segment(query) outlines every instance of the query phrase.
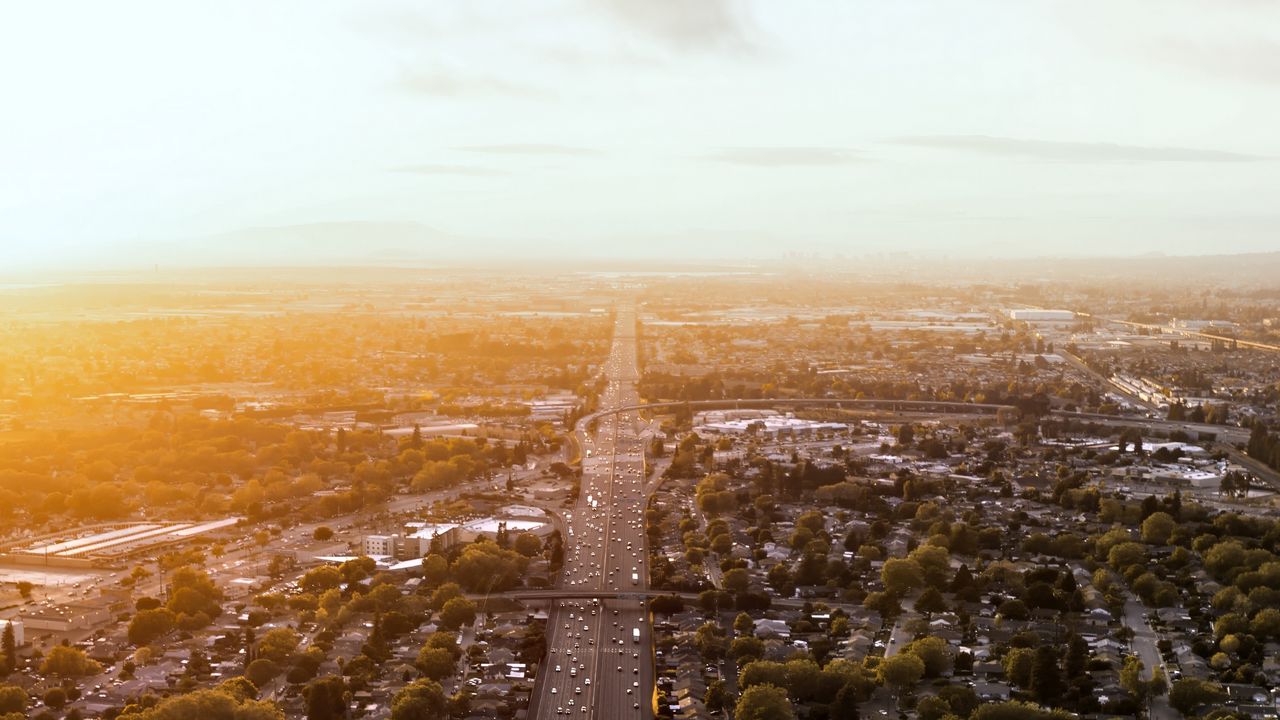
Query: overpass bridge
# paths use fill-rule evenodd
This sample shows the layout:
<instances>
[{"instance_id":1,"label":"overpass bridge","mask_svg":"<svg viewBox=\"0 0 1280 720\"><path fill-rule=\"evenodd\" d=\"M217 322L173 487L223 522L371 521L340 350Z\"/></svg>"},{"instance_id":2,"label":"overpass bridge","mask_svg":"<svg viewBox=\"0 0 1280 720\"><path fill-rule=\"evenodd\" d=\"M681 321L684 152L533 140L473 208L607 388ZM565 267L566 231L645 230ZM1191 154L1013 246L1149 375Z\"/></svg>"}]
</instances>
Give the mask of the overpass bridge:
<instances>
[{"instance_id":1,"label":"overpass bridge","mask_svg":"<svg viewBox=\"0 0 1280 720\"><path fill-rule=\"evenodd\" d=\"M580 429L604 416L626 412L663 409L673 409L682 407L715 409L770 408L777 406L833 406L845 409L882 411L898 413L987 415L994 417L1003 412L1018 412L1012 405L947 401L882 399L872 398L728 398L715 400L671 401L655 403L641 403L596 412L582 417L578 422Z\"/></svg>"},{"instance_id":2,"label":"overpass bridge","mask_svg":"<svg viewBox=\"0 0 1280 720\"><path fill-rule=\"evenodd\" d=\"M468 594L464 596L477 603L496 598L529 602L564 600L644 600L659 597L678 597L689 605L697 605L700 601L700 593L673 591L663 591L650 589L629 591L600 591L561 589L549 589L545 590L517 590L484 594ZM807 604L814 605L821 604L830 609L842 609L848 612L861 611L864 607L858 604L841 602L831 598L781 598L770 596L771 607L800 608Z\"/></svg>"}]
</instances>

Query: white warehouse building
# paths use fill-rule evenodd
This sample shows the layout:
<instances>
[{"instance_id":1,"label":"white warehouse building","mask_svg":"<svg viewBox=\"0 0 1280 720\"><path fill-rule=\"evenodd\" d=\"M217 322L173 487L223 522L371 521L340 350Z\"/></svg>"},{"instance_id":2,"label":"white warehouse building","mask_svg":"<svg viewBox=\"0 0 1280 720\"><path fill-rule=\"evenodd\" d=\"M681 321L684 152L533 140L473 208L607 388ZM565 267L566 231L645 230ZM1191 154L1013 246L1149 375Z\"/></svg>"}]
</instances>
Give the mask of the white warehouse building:
<instances>
[{"instance_id":1,"label":"white warehouse building","mask_svg":"<svg viewBox=\"0 0 1280 720\"><path fill-rule=\"evenodd\" d=\"M1069 322L1075 320L1075 312L1068 310L1022 309L1009 311L1010 318L1015 321L1032 322Z\"/></svg>"}]
</instances>

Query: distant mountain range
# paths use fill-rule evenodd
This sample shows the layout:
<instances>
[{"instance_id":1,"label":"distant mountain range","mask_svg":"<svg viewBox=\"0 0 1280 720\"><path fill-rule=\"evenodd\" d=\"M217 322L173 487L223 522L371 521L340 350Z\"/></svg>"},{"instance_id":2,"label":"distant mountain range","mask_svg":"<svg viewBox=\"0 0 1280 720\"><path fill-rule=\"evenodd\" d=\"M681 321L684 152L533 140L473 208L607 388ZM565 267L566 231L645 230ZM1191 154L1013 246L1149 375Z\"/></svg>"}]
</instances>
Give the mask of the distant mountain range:
<instances>
[{"instance_id":1,"label":"distant mountain range","mask_svg":"<svg viewBox=\"0 0 1280 720\"><path fill-rule=\"evenodd\" d=\"M373 265L390 264L428 265L446 260L452 262L469 256L469 251L477 247L476 240L447 233L423 224L408 222L330 222L307 224L255 227L199 238L161 242L140 243L130 250L142 264L224 266L327 266L349 264Z\"/></svg>"},{"instance_id":2,"label":"distant mountain range","mask_svg":"<svg viewBox=\"0 0 1280 720\"><path fill-rule=\"evenodd\" d=\"M924 281L971 280L1003 281L1072 280L1118 281L1128 277L1146 282L1235 284L1252 286L1280 284L1280 252L1221 255L1147 255L1120 257L1012 257L993 248L987 253L970 248L938 252L908 249L899 252L865 251L828 244L818 253L791 252L803 243L779 247L776 253L733 254L739 244L731 234L709 231L696 237L674 236L649 240L608 238L589 243L535 239L485 238L458 235L416 222L372 222L350 221L255 227L196 238L112 244L110 251L85 252L70 271L200 268L235 268L398 267L404 268L506 266L529 270L620 270L755 269L765 271L830 271ZM770 247L763 238L752 238L751 247Z\"/></svg>"}]
</instances>

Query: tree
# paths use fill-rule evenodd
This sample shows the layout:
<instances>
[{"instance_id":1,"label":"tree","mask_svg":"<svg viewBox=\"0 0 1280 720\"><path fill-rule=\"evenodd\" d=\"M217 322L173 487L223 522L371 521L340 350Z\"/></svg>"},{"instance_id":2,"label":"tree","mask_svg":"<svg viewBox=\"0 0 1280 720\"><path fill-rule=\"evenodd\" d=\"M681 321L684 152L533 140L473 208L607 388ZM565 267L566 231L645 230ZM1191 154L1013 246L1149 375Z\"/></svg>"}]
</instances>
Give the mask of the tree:
<instances>
[{"instance_id":1,"label":"tree","mask_svg":"<svg viewBox=\"0 0 1280 720\"><path fill-rule=\"evenodd\" d=\"M334 531L330 528L326 526L318 526L313 533L313 538L318 541L328 541L334 537Z\"/></svg>"},{"instance_id":2,"label":"tree","mask_svg":"<svg viewBox=\"0 0 1280 720\"><path fill-rule=\"evenodd\" d=\"M438 681L450 677L456 672L457 660L448 649L437 647L424 646L420 651L417 657L416 665L425 677Z\"/></svg>"},{"instance_id":3,"label":"tree","mask_svg":"<svg viewBox=\"0 0 1280 720\"><path fill-rule=\"evenodd\" d=\"M242 676L237 676L224 681L215 687L219 690L228 693L242 702L246 700L256 699L258 694L258 688L249 680Z\"/></svg>"},{"instance_id":4,"label":"tree","mask_svg":"<svg viewBox=\"0 0 1280 720\"><path fill-rule=\"evenodd\" d=\"M915 562L921 572L924 584L936 587L944 587L952 575L950 568L950 554L946 548L931 544L918 547L909 554L908 559Z\"/></svg>"},{"instance_id":5,"label":"tree","mask_svg":"<svg viewBox=\"0 0 1280 720\"><path fill-rule=\"evenodd\" d=\"M669 616L683 611L684 607L684 602L683 598L677 595L661 595L652 599L650 603L650 609L656 614L665 615Z\"/></svg>"},{"instance_id":6,"label":"tree","mask_svg":"<svg viewBox=\"0 0 1280 720\"><path fill-rule=\"evenodd\" d=\"M938 689L938 696L947 702L948 706L953 714L962 718L967 717L980 705L980 700L974 690L967 687L955 685L949 685Z\"/></svg>"},{"instance_id":7,"label":"tree","mask_svg":"<svg viewBox=\"0 0 1280 720\"><path fill-rule=\"evenodd\" d=\"M697 629L694 639L694 644L705 661L714 663L724 657L730 645L724 635L724 630L717 624L713 622L706 622Z\"/></svg>"},{"instance_id":8,"label":"tree","mask_svg":"<svg viewBox=\"0 0 1280 720\"><path fill-rule=\"evenodd\" d=\"M34 589L34 584L28 581L20 581L16 583L16 587L21 597L25 600L30 600L32 597L32 593Z\"/></svg>"},{"instance_id":9,"label":"tree","mask_svg":"<svg viewBox=\"0 0 1280 720\"><path fill-rule=\"evenodd\" d=\"M16 669L18 660L15 633L12 623L6 622L3 633L0 637L0 674L6 674L12 672Z\"/></svg>"},{"instance_id":10,"label":"tree","mask_svg":"<svg viewBox=\"0 0 1280 720\"><path fill-rule=\"evenodd\" d=\"M914 439L914 427L909 423L905 423L898 428L897 438L898 444L904 446L910 446Z\"/></svg>"},{"instance_id":11,"label":"tree","mask_svg":"<svg viewBox=\"0 0 1280 720\"><path fill-rule=\"evenodd\" d=\"M747 571L742 568L734 568L723 574L723 585L726 590L736 593L741 593L747 590L749 582L749 577Z\"/></svg>"},{"instance_id":12,"label":"tree","mask_svg":"<svg viewBox=\"0 0 1280 720\"><path fill-rule=\"evenodd\" d=\"M1030 612L1026 605L1022 600L1014 598L1003 602L998 608L997 612L1000 617L1011 620L1027 620L1030 616Z\"/></svg>"},{"instance_id":13,"label":"tree","mask_svg":"<svg viewBox=\"0 0 1280 720\"><path fill-rule=\"evenodd\" d=\"M1028 648L1015 648L1010 649L1002 659L1002 665L1005 672L1005 677L1015 684L1022 688L1029 688L1034 665L1035 651Z\"/></svg>"},{"instance_id":14,"label":"tree","mask_svg":"<svg viewBox=\"0 0 1280 720\"><path fill-rule=\"evenodd\" d=\"M1075 715L1060 710L1046 711L1041 709L1033 704L1021 701L1012 700L1001 702L984 704L978 707L970 717L970 720L1071 720Z\"/></svg>"},{"instance_id":15,"label":"tree","mask_svg":"<svg viewBox=\"0 0 1280 720\"><path fill-rule=\"evenodd\" d=\"M1250 632L1260 640L1269 639L1273 640L1280 639L1280 609L1269 607L1259 610L1251 621L1249 626Z\"/></svg>"},{"instance_id":16,"label":"tree","mask_svg":"<svg viewBox=\"0 0 1280 720\"><path fill-rule=\"evenodd\" d=\"M808 702L816 696L822 676L821 669L815 661L808 657L795 657L784 664L786 680L785 686L790 697L799 702Z\"/></svg>"},{"instance_id":17,"label":"tree","mask_svg":"<svg viewBox=\"0 0 1280 720\"><path fill-rule=\"evenodd\" d=\"M249 663L245 669L244 676L256 687L261 689L281 674L282 670L278 663L266 658L258 658Z\"/></svg>"},{"instance_id":18,"label":"tree","mask_svg":"<svg viewBox=\"0 0 1280 720\"><path fill-rule=\"evenodd\" d=\"M758 660L747 664L739 671L738 684L742 690L755 685L773 685L785 688L787 684L787 674L785 664L773 661Z\"/></svg>"},{"instance_id":19,"label":"tree","mask_svg":"<svg viewBox=\"0 0 1280 720\"><path fill-rule=\"evenodd\" d=\"M461 588L457 583L447 582L437 587L431 596L428 603L431 608L438 610L442 609L449 600L463 596Z\"/></svg>"},{"instance_id":20,"label":"tree","mask_svg":"<svg viewBox=\"0 0 1280 720\"><path fill-rule=\"evenodd\" d=\"M424 559L422 567L423 576L426 583L430 586L437 586L447 578L449 569L448 562L442 555L434 553L429 553Z\"/></svg>"},{"instance_id":21,"label":"tree","mask_svg":"<svg viewBox=\"0 0 1280 720\"><path fill-rule=\"evenodd\" d=\"M135 706L127 707L120 717L124 720L192 720L196 718L203 720L284 720L285 715L274 703L254 700L243 700L227 692L216 689L202 689L172 696L147 709L139 709Z\"/></svg>"},{"instance_id":22,"label":"tree","mask_svg":"<svg viewBox=\"0 0 1280 720\"><path fill-rule=\"evenodd\" d=\"M950 712L950 708L946 701L935 695L921 698L917 704L916 709L917 717L921 720L941 720Z\"/></svg>"},{"instance_id":23,"label":"tree","mask_svg":"<svg viewBox=\"0 0 1280 720\"><path fill-rule=\"evenodd\" d=\"M947 642L937 637L927 636L911 642L903 651L917 657L922 661L924 669L924 675L928 677L937 677L951 667L951 658L950 647Z\"/></svg>"},{"instance_id":24,"label":"tree","mask_svg":"<svg viewBox=\"0 0 1280 720\"><path fill-rule=\"evenodd\" d=\"M945 600L939 591L934 587L927 587L917 599L914 606L916 611L924 613L942 613L948 610Z\"/></svg>"},{"instance_id":25,"label":"tree","mask_svg":"<svg viewBox=\"0 0 1280 720\"><path fill-rule=\"evenodd\" d=\"M1053 705L1062 694L1065 688L1062 676L1057 663L1055 649L1047 645L1041 645L1036 651L1030 679L1030 689L1040 703L1046 705Z\"/></svg>"},{"instance_id":26,"label":"tree","mask_svg":"<svg viewBox=\"0 0 1280 720\"><path fill-rule=\"evenodd\" d=\"M1081 678L1084 673L1089 655L1088 646L1084 639L1072 632L1067 639L1067 652L1064 660L1063 669L1066 681L1072 683Z\"/></svg>"},{"instance_id":27,"label":"tree","mask_svg":"<svg viewBox=\"0 0 1280 720\"><path fill-rule=\"evenodd\" d=\"M734 639L729 645L728 656L741 667L747 663L761 658L765 650L765 645L760 639L750 636L742 636Z\"/></svg>"},{"instance_id":28,"label":"tree","mask_svg":"<svg viewBox=\"0 0 1280 720\"><path fill-rule=\"evenodd\" d=\"M795 714L785 691L777 686L765 684L751 686L742 692L735 707L734 717L740 720L794 720Z\"/></svg>"},{"instance_id":29,"label":"tree","mask_svg":"<svg viewBox=\"0 0 1280 720\"><path fill-rule=\"evenodd\" d=\"M446 629L454 630L464 625L470 625L474 623L476 618L476 607L472 601L464 597L454 597L445 603L440 612L440 626Z\"/></svg>"},{"instance_id":30,"label":"tree","mask_svg":"<svg viewBox=\"0 0 1280 720\"><path fill-rule=\"evenodd\" d=\"M43 701L45 705L54 710L59 710L64 707L68 700L66 691L59 687L55 687L50 689L44 694Z\"/></svg>"},{"instance_id":31,"label":"tree","mask_svg":"<svg viewBox=\"0 0 1280 720\"><path fill-rule=\"evenodd\" d=\"M438 720L445 716L447 705L443 690L437 682L430 680L418 680L404 687L394 696L391 706L391 720Z\"/></svg>"},{"instance_id":32,"label":"tree","mask_svg":"<svg viewBox=\"0 0 1280 720\"><path fill-rule=\"evenodd\" d=\"M892 558L884 562L881 574L886 591L901 596L920 586L923 582L923 576L919 564L914 560L902 558Z\"/></svg>"},{"instance_id":33,"label":"tree","mask_svg":"<svg viewBox=\"0 0 1280 720\"><path fill-rule=\"evenodd\" d=\"M98 674L101 670L100 664L88 658L82 650L64 645L58 645L53 647L45 658L41 666L41 673L67 678L79 677Z\"/></svg>"},{"instance_id":34,"label":"tree","mask_svg":"<svg viewBox=\"0 0 1280 720\"><path fill-rule=\"evenodd\" d=\"M704 699L704 704L708 711L717 712L722 710L729 706L732 699L730 694L726 688L724 681L718 679L712 681L707 688Z\"/></svg>"},{"instance_id":35,"label":"tree","mask_svg":"<svg viewBox=\"0 0 1280 720\"><path fill-rule=\"evenodd\" d=\"M309 571L301 578L299 585L303 591L315 594L322 593L326 590L338 587L343 581L343 577L338 568L331 566L322 566Z\"/></svg>"},{"instance_id":36,"label":"tree","mask_svg":"<svg viewBox=\"0 0 1280 720\"><path fill-rule=\"evenodd\" d=\"M1122 542L1112 547L1108 554L1107 559L1112 568L1118 571L1122 571L1131 566L1146 563L1146 550L1141 544L1134 542Z\"/></svg>"},{"instance_id":37,"label":"tree","mask_svg":"<svg viewBox=\"0 0 1280 720\"><path fill-rule=\"evenodd\" d=\"M271 660L277 663L283 663L295 652L301 640L301 636L290 628L283 627L272 629L266 632L258 642L258 655L263 658Z\"/></svg>"},{"instance_id":38,"label":"tree","mask_svg":"<svg viewBox=\"0 0 1280 720\"><path fill-rule=\"evenodd\" d=\"M345 717L347 709L346 690L346 684L340 676L328 675L310 682L304 691L304 695L306 699L307 720L339 720Z\"/></svg>"},{"instance_id":39,"label":"tree","mask_svg":"<svg viewBox=\"0 0 1280 720\"><path fill-rule=\"evenodd\" d=\"M1174 682L1169 692L1169 704L1185 716L1193 716L1200 707L1221 704L1227 697L1227 692L1219 685L1198 679L1184 678Z\"/></svg>"},{"instance_id":40,"label":"tree","mask_svg":"<svg viewBox=\"0 0 1280 720\"><path fill-rule=\"evenodd\" d=\"M524 532L517 536L514 542L514 547L515 551L526 557L532 558L542 551L542 542L537 536L529 532Z\"/></svg>"},{"instance_id":41,"label":"tree","mask_svg":"<svg viewBox=\"0 0 1280 720\"><path fill-rule=\"evenodd\" d=\"M846 682L837 692L832 703L828 707L828 717L832 720L862 720L858 707L861 697L857 682Z\"/></svg>"},{"instance_id":42,"label":"tree","mask_svg":"<svg viewBox=\"0 0 1280 720\"><path fill-rule=\"evenodd\" d=\"M205 571L189 566L182 566L172 572L169 579L170 595L166 606L177 616L187 615L192 617L203 616L205 623L221 614L222 592Z\"/></svg>"},{"instance_id":43,"label":"tree","mask_svg":"<svg viewBox=\"0 0 1280 720\"><path fill-rule=\"evenodd\" d=\"M735 618L733 626L736 633L743 636L750 635L754 630L754 621L748 613L744 612L740 612Z\"/></svg>"},{"instance_id":44,"label":"tree","mask_svg":"<svg viewBox=\"0 0 1280 720\"><path fill-rule=\"evenodd\" d=\"M1164 512L1155 512L1148 516L1141 524L1141 535L1144 542L1153 545L1166 545L1177 526L1176 522L1172 516Z\"/></svg>"},{"instance_id":45,"label":"tree","mask_svg":"<svg viewBox=\"0 0 1280 720\"><path fill-rule=\"evenodd\" d=\"M147 645L173 630L175 625L176 617L173 612L165 607L139 611L131 620L128 630L128 638L131 643L137 646Z\"/></svg>"},{"instance_id":46,"label":"tree","mask_svg":"<svg viewBox=\"0 0 1280 720\"><path fill-rule=\"evenodd\" d=\"M881 661L877 668L877 676L881 683L892 687L898 692L914 687L925 674L925 664L920 658L913 654L907 653L899 653Z\"/></svg>"},{"instance_id":47,"label":"tree","mask_svg":"<svg viewBox=\"0 0 1280 720\"><path fill-rule=\"evenodd\" d=\"M28 694L20 687L12 685L0 685L0 713L25 713L30 700Z\"/></svg>"}]
</instances>

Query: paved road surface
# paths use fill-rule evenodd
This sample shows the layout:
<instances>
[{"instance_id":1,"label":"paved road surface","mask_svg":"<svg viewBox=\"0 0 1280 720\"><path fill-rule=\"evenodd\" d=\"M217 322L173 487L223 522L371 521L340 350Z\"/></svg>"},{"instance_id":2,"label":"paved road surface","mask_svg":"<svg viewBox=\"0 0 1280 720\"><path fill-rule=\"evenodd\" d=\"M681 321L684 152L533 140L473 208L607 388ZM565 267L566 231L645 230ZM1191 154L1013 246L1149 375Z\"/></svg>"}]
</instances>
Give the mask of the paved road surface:
<instances>
[{"instance_id":1,"label":"paved road surface","mask_svg":"<svg viewBox=\"0 0 1280 720\"><path fill-rule=\"evenodd\" d=\"M584 720L651 719L654 684L650 619L643 599L582 599L559 599L552 603L548 631L549 653L538 672L529 715L537 720L571 717ZM628 412L599 418L594 438L582 432L579 437L583 453L581 495L573 509L564 513L567 526L565 564L559 586L566 589L612 592L648 588L643 514L646 502L644 479L644 444L638 433L637 412ZM611 353L604 370L608 385L599 403L604 410L638 403L635 383L638 378L634 310L624 309L618 311Z\"/></svg>"},{"instance_id":2,"label":"paved road surface","mask_svg":"<svg viewBox=\"0 0 1280 720\"><path fill-rule=\"evenodd\" d=\"M1160 668L1168 679L1168 670L1158 649L1158 636L1147 619L1144 606L1133 597L1129 597L1126 601L1123 613L1123 624L1134 631L1132 646L1135 653L1144 665L1143 677L1148 680L1152 677L1156 668ZM1156 697L1150 703L1150 717L1156 720L1176 720L1181 716L1169 705L1166 697Z\"/></svg>"}]
</instances>

